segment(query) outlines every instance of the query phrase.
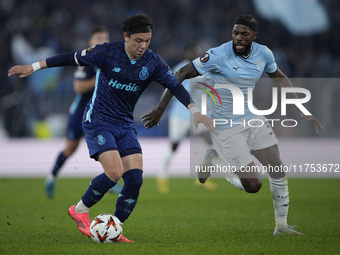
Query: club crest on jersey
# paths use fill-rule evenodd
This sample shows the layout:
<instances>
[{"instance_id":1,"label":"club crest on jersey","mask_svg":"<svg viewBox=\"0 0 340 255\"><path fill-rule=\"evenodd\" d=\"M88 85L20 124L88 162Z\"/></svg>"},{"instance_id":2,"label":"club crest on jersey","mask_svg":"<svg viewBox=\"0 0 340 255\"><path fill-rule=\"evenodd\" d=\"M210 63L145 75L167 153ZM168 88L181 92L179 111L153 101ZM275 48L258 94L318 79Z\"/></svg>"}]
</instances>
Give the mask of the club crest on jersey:
<instances>
[{"instance_id":1,"label":"club crest on jersey","mask_svg":"<svg viewBox=\"0 0 340 255\"><path fill-rule=\"evenodd\" d=\"M209 59L210 57L208 53L203 54L200 58L200 60L202 63L206 63Z\"/></svg>"},{"instance_id":2,"label":"club crest on jersey","mask_svg":"<svg viewBox=\"0 0 340 255\"><path fill-rule=\"evenodd\" d=\"M143 67L139 74L139 78L142 80L146 80L149 76L149 74L147 68L148 67Z\"/></svg>"},{"instance_id":3,"label":"club crest on jersey","mask_svg":"<svg viewBox=\"0 0 340 255\"><path fill-rule=\"evenodd\" d=\"M101 135L98 135L97 140L98 144L100 145L104 145L106 143L106 139Z\"/></svg>"}]
</instances>

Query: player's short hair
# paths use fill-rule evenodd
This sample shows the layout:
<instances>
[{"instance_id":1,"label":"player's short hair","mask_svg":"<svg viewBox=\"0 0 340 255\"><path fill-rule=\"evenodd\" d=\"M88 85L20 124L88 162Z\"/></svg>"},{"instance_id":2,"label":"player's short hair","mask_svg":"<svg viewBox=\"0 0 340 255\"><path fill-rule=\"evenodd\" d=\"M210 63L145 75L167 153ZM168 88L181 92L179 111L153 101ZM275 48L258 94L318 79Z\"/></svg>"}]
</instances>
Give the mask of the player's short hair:
<instances>
[{"instance_id":1,"label":"player's short hair","mask_svg":"<svg viewBox=\"0 0 340 255\"><path fill-rule=\"evenodd\" d=\"M96 26L98 27L94 27L91 31L91 36L97 33L105 32L108 33L108 29L104 26Z\"/></svg>"},{"instance_id":2,"label":"player's short hair","mask_svg":"<svg viewBox=\"0 0 340 255\"><path fill-rule=\"evenodd\" d=\"M258 23L254 18L252 15L245 14L241 14L234 20L234 24L241 24L247 26L255 32L257 32L258 24Z\"/></svg>"},{"instance_id":3,"label":"player's short hair","mask_svg":"<svg viewBox=\"0 0 340 255\"><path fill-rule=\"evenodd\" d=\"M147 16L143 14L136 14L129 17L125 20L122 28L123 32L128 34L129 35L136 33L146 33L151 32L154 27L154 25L150 18Z\"/></svg>"}]
</instances>

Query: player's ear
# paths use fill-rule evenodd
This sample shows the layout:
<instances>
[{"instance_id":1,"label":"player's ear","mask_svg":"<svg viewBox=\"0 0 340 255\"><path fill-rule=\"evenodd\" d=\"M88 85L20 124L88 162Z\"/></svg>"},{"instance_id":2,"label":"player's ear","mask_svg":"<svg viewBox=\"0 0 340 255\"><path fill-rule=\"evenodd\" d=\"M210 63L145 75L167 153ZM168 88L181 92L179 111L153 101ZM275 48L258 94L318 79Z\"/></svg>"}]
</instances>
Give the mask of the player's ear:
<instances>
[{"instance_id":1,"label":"player's ear","mask_svg":"<svg viewBox=\"0 0 340 255\"><path fill-rule=\"evenodd\" d=\"M257 37L258 33L257 32L253 32L253 39L254 41Z\"/></svg>"},{"instance_id":2,"label":"player's ear","mask_svg":"<svg viewBox=\"0 0 340 255\"><path fill-rule=\"evenodd\" d=\"M123 33L124 39L126 42L130 37L131 36L127 33Z\"/></svg>"}]
</instances>

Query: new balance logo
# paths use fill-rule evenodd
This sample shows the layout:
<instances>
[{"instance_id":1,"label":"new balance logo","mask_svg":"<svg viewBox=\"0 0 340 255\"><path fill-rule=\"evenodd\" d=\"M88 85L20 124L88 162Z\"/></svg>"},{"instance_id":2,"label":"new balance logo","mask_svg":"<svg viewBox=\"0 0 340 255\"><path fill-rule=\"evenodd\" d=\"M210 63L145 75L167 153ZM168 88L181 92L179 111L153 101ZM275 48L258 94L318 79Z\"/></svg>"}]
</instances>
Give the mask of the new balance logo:
<instances>
[{"instance_id":1,"label":"new balance logo","mask_svg":"<svg viewBox=\"0 0 340 255\"><path fill-rule=\"evenodd\" d=\"M118 72L116 73L120 72L121 68L115 67L111 70L114 72Z\"/></svg>"}]
</instances>

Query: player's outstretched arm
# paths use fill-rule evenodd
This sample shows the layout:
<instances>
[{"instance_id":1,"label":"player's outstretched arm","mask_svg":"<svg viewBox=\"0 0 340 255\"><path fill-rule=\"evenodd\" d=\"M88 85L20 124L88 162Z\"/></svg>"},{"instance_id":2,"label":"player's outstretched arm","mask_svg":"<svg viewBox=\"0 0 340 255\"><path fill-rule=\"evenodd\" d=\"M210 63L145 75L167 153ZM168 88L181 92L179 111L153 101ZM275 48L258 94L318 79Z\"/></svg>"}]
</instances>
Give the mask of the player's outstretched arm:
<instances>
[{"instance_id":1,"label":"player's outstretched arm","mask_svg":"<svg viewBox=\"0 0 340 255\"><path fill-rule=\"evenodd\" d=\"M319 130L324 130L324 128L319 120L313 115L306 115L302 113L301 112L301 117L309 121L313 121L315 124L315 132L318 133L319 133Z\"/></svg>"},{"instance_id":2,"label":"player's outstretched arm","mask_svg":"<svg viewBox=\"0 0 340 255\"><path fill-rule=\"evenodd\" d=\"M67 53L65 54L57 55L46 59L42 61L33 63L32 65L20 65L14 66L9 70L8 75L9 76L16 75L14 74L19 74L19 78L23 78L27 77L31 75L36 71L43 69L52 67L65 66L79 66L79 62L76 58L74 53Z\"/></svg>"},{"instance_id":3,"label":"player's outstretched arm","mask_svg":"<svg viewBox=\"0 0 340 255\"><path fill-rule=\"evenodd\" d=\"M19 74L19 78L23 78L27 77L31 75L36 71L40 70L41 69L47 68L46 60L44 60L42 61L33 63L32 65L17 65L10 68L8 72L8 76Z\"/></svg>"},{"instance_id":4,"label":"player's outstretched arm","mask_svg":"<svg viewBox=\"0 0 340 255\"><path fill-rule=\"evenodd\" d=\"M165 89L165 90L156 108L152 109L149 113L146 114L141 117L142 121L145 122L144 127L147 129L151 128L156 125L158 126L158 124L161 118L173 95L169 90L170 89ZM179 82L182 83L185 79L189 79L195 77L199 75L192 63L190 63L178 70L175 75Z\"/></svg>"},{"instance_id":5,"label":"player's outstretched arm","mask_svg":"<svg viewBox=\"0 0 340 255\"><path fill-rule=\"evenodd\" d=\"M273 79L272 80L276 86L281 88L284 87L293 87L292 83L290 81L286 75L279 69L276 69L278 70L274 73L270 74L268 72L269 77ZM305 119L311 121L313 121L315 125L315 129L316 133L319 133L319 130L324 130L324 128L319 120L313 115L305 115L299 108L295 108L300 112L300 116ZM291 93L287 94L290 98L298 98L296 94L297 93Z\"/></svg>"},{"instance_id":6,"label":"player's outstretched arm","mask_svg":"<svg viewBox=\"0 0 340 255\"><path fill-rule=\"evenodd\" d=\"M158 124L163 114L173 95L168 89L165 89L159 102L156 108L152 109L150 112L146 114L141 117L142 121L145 122L144 127L147 129L151 128L156 125L159 126L159 124Z\"/></svg>"}]
</instances>

